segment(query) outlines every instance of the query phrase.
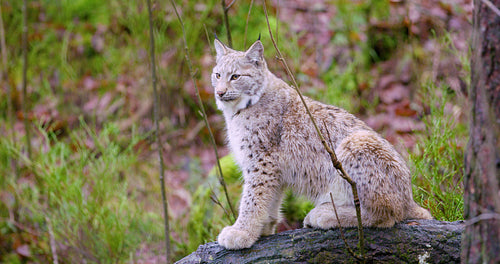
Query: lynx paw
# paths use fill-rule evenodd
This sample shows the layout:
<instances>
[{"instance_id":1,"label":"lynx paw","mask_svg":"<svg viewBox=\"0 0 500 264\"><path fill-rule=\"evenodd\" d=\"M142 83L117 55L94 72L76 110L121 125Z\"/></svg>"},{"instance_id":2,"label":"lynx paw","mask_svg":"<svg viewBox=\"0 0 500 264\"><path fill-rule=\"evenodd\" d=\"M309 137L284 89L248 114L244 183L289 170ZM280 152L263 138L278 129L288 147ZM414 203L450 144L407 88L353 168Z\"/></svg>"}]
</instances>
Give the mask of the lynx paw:
<instances>
[{"instance_id":1,"label":"lynx paw","mask_svg":"<svg viewBox=\"0 0 500 264\"><path fill-rule=\"evenodd\" d=\"M304 226L307 227L312 227L324 229L328 229L339 226L338 225L338 221L336 220L334 212L332 210L328 210L322 207L317 207L313 209L307 214L307 215L304 220Z\"/></svg>"},{"instance_id":2,"label":"lynx paw","mask_svg":"<svg viewBox=\"0 0 500 264\"><path fill-rule=\"evenodd\" d=\"M227 249L236 249L249 248L257 241L258 237L248 232L248 231L235 228L233 226L229 226L224 228L221 232L218 237L218 243Z\"/></svg>"}]
</instances>

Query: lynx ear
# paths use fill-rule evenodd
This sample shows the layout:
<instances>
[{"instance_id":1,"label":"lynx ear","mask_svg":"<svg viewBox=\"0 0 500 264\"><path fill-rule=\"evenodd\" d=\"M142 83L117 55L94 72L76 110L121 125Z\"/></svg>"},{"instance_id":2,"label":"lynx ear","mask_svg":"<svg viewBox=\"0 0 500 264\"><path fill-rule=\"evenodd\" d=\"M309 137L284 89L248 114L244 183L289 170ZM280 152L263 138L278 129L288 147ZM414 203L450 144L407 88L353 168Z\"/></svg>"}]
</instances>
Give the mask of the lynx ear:
<instances>
[{"instance_id":1,"label":"lynx ear","mask_svg":"<svg viewBox=\"0 0 500 264\"><path fill-rule=\"evenodd\" d=\"M264 48L262 42L259 40L257 40L245 53L245 58L246 58L251 62L259 66L261 62L264 58L263 57Z\"/></svg>"},{"instance_id":2,"label":"lynx ear","mask_svg":"<svg viewBox=\"0 0 500 264\"><path fill-rule=\"evenodd\" d=\"M227 54L228 52L228 48L220 41L216 38L215 37L214 44L216 52L216 60L219 60L222 56Z\"/></svg>"}]
</instances>

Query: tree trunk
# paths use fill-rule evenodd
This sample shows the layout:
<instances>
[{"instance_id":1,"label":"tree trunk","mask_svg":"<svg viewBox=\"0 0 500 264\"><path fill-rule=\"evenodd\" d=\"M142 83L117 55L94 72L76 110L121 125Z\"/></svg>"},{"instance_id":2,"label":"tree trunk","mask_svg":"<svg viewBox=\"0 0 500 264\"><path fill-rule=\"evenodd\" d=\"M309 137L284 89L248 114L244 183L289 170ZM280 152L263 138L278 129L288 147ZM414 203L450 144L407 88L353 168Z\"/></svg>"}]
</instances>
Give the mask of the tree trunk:
<instances>
[{"instance_id":1,"label":"tree trunk","mask_svg":"<svg viewBox=\"0 0 500 264\"><path fill-rule=\"evenodd\" d=\"M176 263L182 264L201 263L359 263L356 259L349 254L341 237L339 229L324 230L305 228L284 232L259 239L250 249L238 250L226 250L215 242L202 245L194 252ZM443 222L435 220L415 220L398 224L394 227L386 229L374 228L364 228L365 234L367 263L460 263L460 250L461 234L464 229L463 221L451 222ZM351 248L356 252L358 240L356 228L346 228L344 231L346 239Z\"/></svg>"},{"instance_id":2,"label":"tree trunk","mask_svg":"<svg viewBox=\"0 0 500 264\"><path fill-rule=\"evenodd\" d=\"M474 0L472 47L470 103L472 107L470 127L470 136L466 154L465 177L465 187L464 200L465 204L464 217L468 220L464 235L462 253L462 262L467 263L500 263L500 139L500 15L495 13L494 8L485 4L491 2L495 7L500 7L500 0Z\"/></svg>"}]
</instances>

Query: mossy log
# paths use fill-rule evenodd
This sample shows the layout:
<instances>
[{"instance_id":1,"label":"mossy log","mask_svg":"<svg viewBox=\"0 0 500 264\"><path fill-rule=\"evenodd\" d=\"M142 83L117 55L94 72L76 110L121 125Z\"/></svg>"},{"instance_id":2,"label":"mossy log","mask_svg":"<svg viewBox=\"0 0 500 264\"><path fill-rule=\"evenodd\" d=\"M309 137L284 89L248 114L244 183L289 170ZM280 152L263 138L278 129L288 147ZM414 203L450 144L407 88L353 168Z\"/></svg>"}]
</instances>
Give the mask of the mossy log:
<instances>
[{"instance_id":1,"label":"mossy log","mask_svg":"<svg viewBox=\"0 0 500 264\"><path fill-rule=\"evenodd\" d=\"M242 250L226 250L215 242L211 242L200 246L196 251L177 262L181 264L194 263L356 263L360 262L349 253L342 238L339 229L322 230L309 228L304 228L284 232L261 238L251 248ZM391 228L386 229L376 228L364 228L365 239L366 263L460 263L460 253L461 235L465 226L464 221L450 222L445 222L434 220L413 220L400 223ZM358 240L356 228L343 228L344 234L347 242L354 251L358 252L357 244Z\"/></svg>"}]
</instances>

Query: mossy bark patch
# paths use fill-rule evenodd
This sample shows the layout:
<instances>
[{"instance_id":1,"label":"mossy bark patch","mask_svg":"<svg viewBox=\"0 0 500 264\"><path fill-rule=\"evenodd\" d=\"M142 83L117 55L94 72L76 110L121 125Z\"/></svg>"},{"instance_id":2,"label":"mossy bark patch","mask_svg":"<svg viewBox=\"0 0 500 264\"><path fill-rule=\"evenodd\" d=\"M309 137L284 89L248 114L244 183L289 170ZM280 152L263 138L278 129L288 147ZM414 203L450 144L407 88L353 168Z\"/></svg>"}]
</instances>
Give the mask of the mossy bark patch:
<instances>
[{"instance_id":1,"label":"mossy bark patch","mask_svg":"<svg viewBox=\"0 0 500 264\"><path fill-rule=\"evenodd\" d=\"M192 263L357 263L356 259L349 254L341 237L339 229L322 230L318 229L303 228L284 232L259 239L251 248L240 250L226 250L215 242L202 245L193 253L177 262L181 264ZM460 263L460 252L461 234L464 229L464 221L446 222L434 220L416 220L412 221L406 221L388 229L374 228L365 228L365 250L368 256L367 263L419 263L419 259L428 263ZM344 234L347 242L354 252L358 252L358 246L357 230L353 228L344 228Z\"/></svg>"}]
</instances>

